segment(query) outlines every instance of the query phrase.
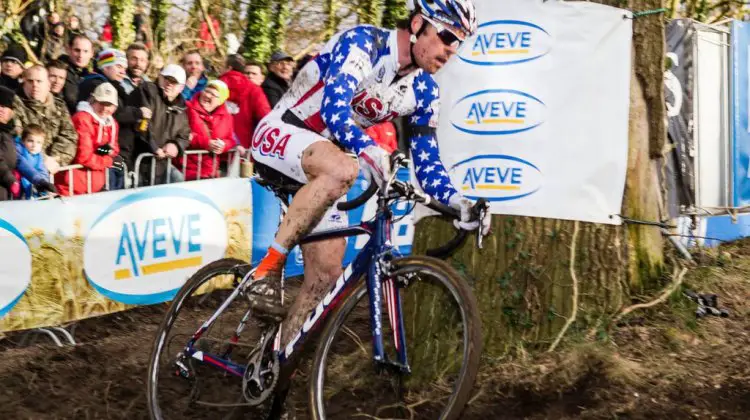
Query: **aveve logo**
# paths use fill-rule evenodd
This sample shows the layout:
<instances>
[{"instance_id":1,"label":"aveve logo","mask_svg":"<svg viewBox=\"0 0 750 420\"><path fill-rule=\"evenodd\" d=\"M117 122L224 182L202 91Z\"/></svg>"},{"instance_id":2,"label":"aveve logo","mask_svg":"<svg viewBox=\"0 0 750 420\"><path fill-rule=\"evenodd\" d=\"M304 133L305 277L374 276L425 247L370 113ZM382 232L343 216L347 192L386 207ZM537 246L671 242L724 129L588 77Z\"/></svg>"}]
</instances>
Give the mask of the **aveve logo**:
<instances>
[{"instance_id":1,"label":"aveve logo","mask_svg":"<svg viewBox=\"0 0 750 420\"><path fill-rule=\"evenodd\" d=\"M520 199L536 192L543 186L543 175L539 168L530 162L517 157L506 155L479 155L458 163L451 168L454 180L459 187L463 195L474 200L484 198L490 201L508 201Z\"/></svg>"},{"instance_id":2,"label":"aveve logo","mask_svg":"<svg viewBox=\"0 0 750 420\"><path fill-rule=\"evenodd\" d=\"M5 262L0 270L0 317L5 316L16 304L22 297L30 282L32 269L31 264L32 260L30 251L26 241L22 234L12 225L3 219L0 219L0 249Z\"/></svg>"},{"instance_id":3,"label":"aveve logo","mask_svg":"<svg viewBox=\"0 0 750 420\"><path fill-rule=\"evenodd\" d=\"M223 215L219 209L208 197L191 190L169 187L164 187L129 195L111 205L93 224L84 244L84 268L87 279L101 293L111 299L128 304L148 304L161 302L171 299L188 278L205 264L223 257L227 244L227 229Z\"/></svg>"},{"instance_id":4,"label":"aveve logo","mask_svg":"<svg viewBox=\"0 0 750 420\"><path fill-rule=\"evenodd\" d=\"M535 60L547 55L551 49L553 40L549 33L540 26L529 22L517 20L498 20L480 24L476 35L469 40L459 53L460 59L470 64L486 66L507 65L518 64Z\"/></svg>"},{"instance_id":5,"label":"aveve logo","mask_svg":"<svg viewBox=\"0 0 750 420\"><path fill-rule=\"evenodd\" d=\"M452 108L450 117L451 123L456 129L469 134L482 135L502 135L515 134L534 129L543 123L546 115L546 106L541 100L530 94L518 90L500 89L489 89L471 93L458 100Z\"/></svg>"}]
</instances>

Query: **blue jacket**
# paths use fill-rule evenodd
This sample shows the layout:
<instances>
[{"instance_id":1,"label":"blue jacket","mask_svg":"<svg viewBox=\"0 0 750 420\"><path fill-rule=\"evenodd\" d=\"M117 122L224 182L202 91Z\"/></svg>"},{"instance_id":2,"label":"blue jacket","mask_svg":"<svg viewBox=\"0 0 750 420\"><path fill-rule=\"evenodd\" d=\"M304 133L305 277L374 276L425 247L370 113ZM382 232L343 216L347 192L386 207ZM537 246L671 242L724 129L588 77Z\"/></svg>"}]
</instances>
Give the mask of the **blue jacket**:
<instances>
[{"instance_id":1,"label":"blue jacket","mask_svg":"<svg viewBox=\"0 0 750 420\"><path fill-rule=\"evenodd\" d=\"M208 82L208 77L204 74L202 74L195 87L190 89L186 84L182 92L182 95L186 102L190 100L194 95L204 90Z\"/></svg>"},{"instance_id":2,"label":"blue jacket","mask_svg":"<svg viewBox=\"0 0 750 420\"><path fill-rule=\"evenodd\" d=\"M49 181L49 174L44 163L44 153L33 154L26 149L19 136L15 138L15 144L17 155L17 161L16 168L19 172L21 176L21 183L25 197L28 198L31 196L32 185L36 185L43 181Z\"/></svg>"}]
</instances>

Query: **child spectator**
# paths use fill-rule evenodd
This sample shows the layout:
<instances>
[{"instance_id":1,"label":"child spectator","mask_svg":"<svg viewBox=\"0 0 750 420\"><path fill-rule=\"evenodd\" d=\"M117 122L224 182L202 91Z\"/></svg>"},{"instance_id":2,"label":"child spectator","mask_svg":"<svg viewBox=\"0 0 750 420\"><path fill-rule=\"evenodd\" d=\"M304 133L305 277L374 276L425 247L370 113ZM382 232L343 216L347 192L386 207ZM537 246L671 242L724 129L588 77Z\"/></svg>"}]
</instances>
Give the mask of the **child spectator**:
<instances>
[{"instance_id":1,"label":"child spectator","mask_svg":"<svg viewBox=\"0 0 750 420\"><path fill-rule=\"evenodd\" d=\"M20 198L28 199L39 196L33 193L32 187L49 182L49 173L45 165L43 149L46 134L43 128L36 124L30 124L25 127L21 138L17 138L15 145L17 157L16 172L16 177L20 182ZM17 194L15 198L19 198Z\"/></svg>"},{"instance_id":2,"label":"child spectator","mask_svg":"<svg viewBox=\"0 0 750 420\"><path fill-rule=\"evenodd\" d=\"M208 155L186 155L185 180L192 180L218 177L218 164L216 156L225 153L236 145L233 136L233 117L229 112L225 104L229 94L229 89L225 83L219 80L213 80L208 83L205 89L187 103L187 113L192 135L192 139L188 149L193 150L207 150L212 153ZM181 159L176 159L174 163L178 168L182 166Z\"/></svg>"},{"instance_id":3,"label":"child spectator","mask_svg":"<svg viewBox=\"0 0 750 420\"><path fill-rule=\"evenodd\" d=\"M106 177L105 172L112 167L114 158L119 154L118 135L118 125L113 116L118 106L118 93L113 85L107 82L99 85L93 92L89 102L80 102L78 106L79 111L73 115L72 122L79 136L78 147L73 163L83 165L84 169L73 169L73 187L71 192L69 184L69 176L65 171L55 175L55 183L61 195L87 194L90 179L92 193L101 191L105 184Z\"/></svg>"}]
</instances>

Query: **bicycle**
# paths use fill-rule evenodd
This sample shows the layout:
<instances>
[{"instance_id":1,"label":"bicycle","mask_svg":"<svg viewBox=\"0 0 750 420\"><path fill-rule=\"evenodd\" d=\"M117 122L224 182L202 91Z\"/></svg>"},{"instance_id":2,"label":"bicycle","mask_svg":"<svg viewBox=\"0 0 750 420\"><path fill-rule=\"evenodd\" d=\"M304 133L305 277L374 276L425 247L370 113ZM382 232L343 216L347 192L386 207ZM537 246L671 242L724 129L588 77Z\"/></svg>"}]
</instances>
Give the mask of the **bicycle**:
<instances>
[{"instance_id":1,"label":"bicycle","mask_svg":"<svg viewBox=\"0 0 750 420\"><path fill-rule=\"evenodd\" d=\"M303 244L324 239L369 234L369 241L310 314L297 334L282 346L279 339L280 324L254 318L246 300L230 311L229 306L246 293L255 268L240 260L228 258L210 263L191 277L174 298L158 331L149 363L148 404L151 418L163 419L163 408L185 401L188 405L176 415L182 418L197 414L196 410L206 407L210 410L229 409L228 417L250 412L277 418L286 399L292 374L299 364L302 347L314 332L319 333L308 386L310 411L313 419L336 418L336 405L359 405L351 409L365 415L362 404L372 403L370 416L413 416L418 408L424 418L454 419L459 416L470 395L477 373L482 344L480 319L475 297L466 281L450 265L435 257L448 255L465 241L468 231L461 230L445 245L429 251L427 256L399 257L389 242L393 203L402 199L417 202L452 218L458 217L457 211L431 199L408 183L396 180L395 174L378 193L376 217L359 225L310 234L302 240ZM257 167L258 182L275 193L285 210L291 196L301 185L268 168ZM366 203L378 190L374 183L359 197L338 205L341 210L350 210ZM230 316L228 338L211 338L212 333L222 315ZM185 323L205 318L206 312L212 315L198 327L177 327L178 315L184 314ZM352 381L354 389L342 390L340 384L363 372L364 378ZM232 392L240 394L223 403L209 402L206 397L224 397ZM400 154L395 154L393 168L405 167L408 161ZM474 206L476 217L485 217L486 202ZM390 389L397 395L395 404L387 404L385 391ZM374 372L351 364L362 361L375 367ZM359 336L369 334L373 341L370 349ZM211 378L218 380L216 385L204 387L199 386ZM387 386L375 386L372 381L385 378ZM231 288L215 296L220 284ZM412 343L414 352L410 357L405 343ZM388 315L388 325L380 319L384 312ZM349 408L344 408L343 418L349 418ZM438 378L423 378L434 371ZM481 235L477 233L477 246L481 247ZM211 418L217 418L217 412L210 411ZM442 390L448 395L435 395ZM383 340L389 334L393 340Z\"/></svg>"}]
</instances>

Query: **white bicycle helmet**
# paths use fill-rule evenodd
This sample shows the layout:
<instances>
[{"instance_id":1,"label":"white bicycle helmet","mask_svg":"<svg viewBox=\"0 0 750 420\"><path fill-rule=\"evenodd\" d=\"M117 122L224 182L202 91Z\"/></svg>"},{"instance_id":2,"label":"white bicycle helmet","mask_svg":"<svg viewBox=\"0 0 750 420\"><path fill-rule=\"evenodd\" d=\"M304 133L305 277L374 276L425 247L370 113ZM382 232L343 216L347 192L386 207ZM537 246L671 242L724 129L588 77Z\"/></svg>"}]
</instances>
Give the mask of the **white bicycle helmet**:
<instances>
[{"instance_id":1,"label":"white bicycle helmet","mask_svg":"<svg viewBox=\"0 0 750 420\"><path fill-rule=\"evenodd\" d=\"M445 24L458 31L466 37L473 35L477 29L476 9L473 0L407 0L407 9L411 12L417 11L429 19L433 19Z\"/></svg>"}]
</instances>

